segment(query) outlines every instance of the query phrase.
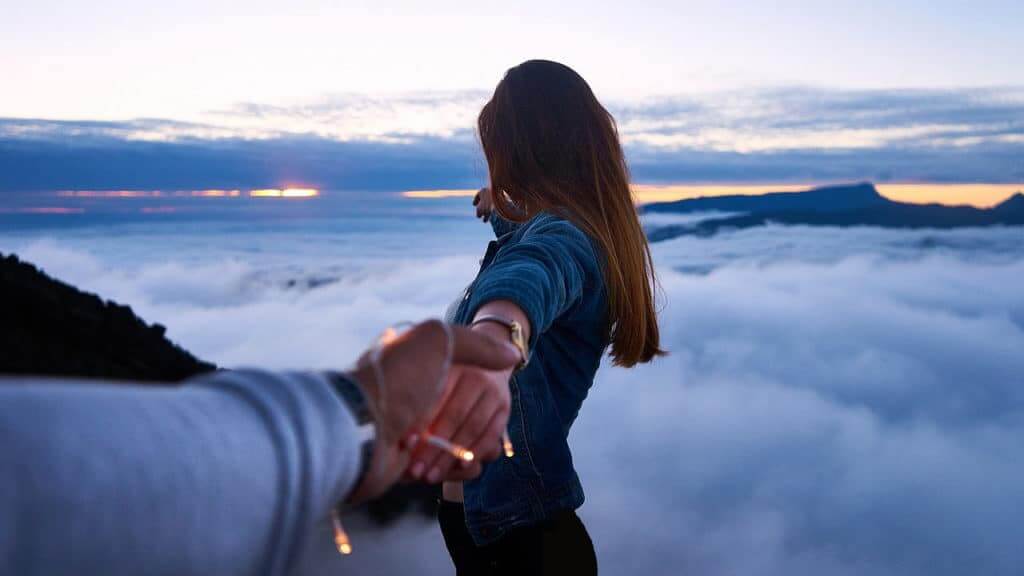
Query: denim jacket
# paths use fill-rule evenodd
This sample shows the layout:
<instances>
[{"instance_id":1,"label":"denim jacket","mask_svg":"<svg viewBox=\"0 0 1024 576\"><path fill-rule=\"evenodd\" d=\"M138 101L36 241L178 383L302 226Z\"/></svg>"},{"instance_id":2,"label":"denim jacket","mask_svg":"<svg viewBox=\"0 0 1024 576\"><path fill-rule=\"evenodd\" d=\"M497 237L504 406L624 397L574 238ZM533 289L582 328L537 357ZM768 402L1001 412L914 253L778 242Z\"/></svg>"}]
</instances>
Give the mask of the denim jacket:
<instances>
[{"instance_id":1,"label":"denim jacket","mask_svg":"<svg viewBox=\"0 0 1024 576\"><path fill-rule=\"evenodd\" d=\"M500 220L493 225L499 238L489 244L476 279L465 292L455 312L455 323L470 323L480 307L493 300L510 300L524 311L530 323L530 362L510 380L512 404L508 430L516 452L512 458L501 458L487 465L477 479L464 483L466 524L475 542L481 546L498 540L511 528L540 522L556 511L577 509L584 501L583 490L573 466L567 436L592 383L609 340L607 298L597 247L577 226L562 218L543 212L522 225L512 226Z\"/></svg>"}]
</instances>

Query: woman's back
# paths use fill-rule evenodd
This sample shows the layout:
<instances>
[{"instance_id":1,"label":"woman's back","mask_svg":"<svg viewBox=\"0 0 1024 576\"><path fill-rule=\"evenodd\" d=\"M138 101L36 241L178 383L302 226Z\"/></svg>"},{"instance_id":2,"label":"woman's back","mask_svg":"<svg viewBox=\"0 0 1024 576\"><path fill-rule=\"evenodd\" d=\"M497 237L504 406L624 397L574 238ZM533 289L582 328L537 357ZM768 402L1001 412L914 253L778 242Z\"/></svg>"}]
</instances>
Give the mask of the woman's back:
<instances>
[{"instance_id":1,"label":"woman's back","mask_svg":"<svg viewBox=\"0 0 1024 576\"><path fill-rule=\"evenodd\" d=\"M515 342L520 334L528 333L531 359L519 372L496 375L509 383L512 403L508 432L516 454L489 464L478 479L463 484L461 492L447 484L444 498L464 498L464 508L442 505L442 528L459 573L507 573L486 566L516 566L530 573L549 572L521 564L522 558L567 559L577 574L597 571L591 542L574 512L585 499L567 442L568 433L590 389L606 348L615 364L629 367L662 354L653 302L654 278L650 252L632 200L626 164L613 120L578 73L559 63L537 60L524 63L509 70L478 117L478 131L488 166L493 213L520 225L490 244L478 275L457 310L456 320L500 336L502 331ZM486 219L492 211L478 204L478 214Z\"/></svg>"},{"instance_id":2,"label":"woman's back","mask_svg":"<svg viewBox=\"0 0 1024 576\"><path fill-rule=\"evenodd\" d=\"M478 545L495 541L512 527L539 522L552 510L575 509L583 503L583 491L573 466L567 440L568 432L588 392L608 343L607 304L600 262L591 240L571 222L543 212L507 235L491 243L484 258L477 279L469 286L456 313L456 322L469 324L482 304L499 299L518 303L531 323L530 362L511 379L512 401L509 434L516 449L513 457L487 466L479 479L463 484L467 526Z\"/></svg>"}]
</instances>

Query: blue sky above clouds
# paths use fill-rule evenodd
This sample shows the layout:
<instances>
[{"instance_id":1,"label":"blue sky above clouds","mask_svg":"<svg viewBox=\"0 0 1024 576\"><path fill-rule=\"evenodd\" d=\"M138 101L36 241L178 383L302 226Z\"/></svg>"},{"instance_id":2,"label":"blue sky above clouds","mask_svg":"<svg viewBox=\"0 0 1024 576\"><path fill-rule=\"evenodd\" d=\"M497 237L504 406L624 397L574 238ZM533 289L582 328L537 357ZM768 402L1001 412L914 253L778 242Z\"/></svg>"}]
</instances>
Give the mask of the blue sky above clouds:
<instances>
[{"instance_id":1,"label":"blue sky above clouds","mask_svg":"<svg viewBox=\"0 0 1024 576\"><path fill-rule=\"evenodd\" d=\"M556 3L530 0L515 3L394 0L388 2L305 0L287 5L261 0L239 4L225 0L184 0L173 5L141 4L125 0L79 3L44 0L7 6L0 27L0 66L10 87L0 98L4 116L82 119L157 117L184 120L243 102L293 106L329 94L490 89L506 68L528 58L559 59L577 68L604 99L625 99L784 85L805 85L846 89L961 88L1024 84L1024 74L1014 58L1024 50L1019 28L1024 12L1020 2L997 0L975 2L904 0L897 2L841 0L825 3L808 0L763 1L667 0L620 3L577 0Z\"/></svg>"},{"instance_id":2,"label":"blue sky above clouds","mask_svg":"<svg viewBox=\"0 0 1024 576\"><path fill-rule=\"evenodd\" d=\"M507 67L534 56L562 60L579 70L617 115L637 179L648 182L880 180L1013 182L1023 179L1024 71L1014 56L1024 52L1024 9L1019 2L810 2L639 2L628 5L587 2L298 2L284 9L277 3L184 2L165 7L110 0L88 4L44 1L11 5L0 23L0 64L7 88L0 93L0 189L269 186L286 179L346 189L475 186L483 179L472 131L474 114Z\"/></svg>"},{"instance_id":3,"label":"blue sky above clouds","mask_svg":"<svg viewBox=\"0 0 1024 576\"><path fill-rule=\"evenodd\" d=\"M152 119L93 121L0 118L0 190L17 191L69 189L175 189L255 187L293 183L348 190L472 187L486 182L486 173L473 131L475 114L488 95L483 90L445 93L413 93L383 97L354 95L326 98L299 107L244 103L210 114L201 122ZM1024 90L1014 88L903 90L830 90L794 87L608 102L618 121L636 181L645 182L833 181L838 180L962 182L1020 182L1024 175Z\"/></svg>"}]
</instances>

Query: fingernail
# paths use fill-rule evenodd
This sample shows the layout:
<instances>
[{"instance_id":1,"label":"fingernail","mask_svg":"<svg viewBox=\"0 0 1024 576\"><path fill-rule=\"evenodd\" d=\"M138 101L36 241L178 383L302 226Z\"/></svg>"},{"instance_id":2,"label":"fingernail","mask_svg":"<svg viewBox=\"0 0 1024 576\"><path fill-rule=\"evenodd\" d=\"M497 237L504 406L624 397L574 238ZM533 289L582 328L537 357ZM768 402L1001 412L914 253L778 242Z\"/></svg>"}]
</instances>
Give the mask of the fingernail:
<instances>
[{"instance_id":1,"label":"fingernail","mask_svg":"<svg viewBox=\"0 0 1024 576\"><path fill-rule=\"evenodd\" d=\"M425 466L422 462L417 462L411 467L410 473L414 478L418 479L422 476Z\"/></svg>"},{"instance_id":2,"label":"fingernail","mask_svg":"<svg viewBox=\"0 0 1024 576\"><path fill-rule=\"evenodd\" d=\"M427 476L427 481L432 484L438 482L440 479L440 471L437 467L433 467L430 471Z\"/></svg>"}]
</instances>

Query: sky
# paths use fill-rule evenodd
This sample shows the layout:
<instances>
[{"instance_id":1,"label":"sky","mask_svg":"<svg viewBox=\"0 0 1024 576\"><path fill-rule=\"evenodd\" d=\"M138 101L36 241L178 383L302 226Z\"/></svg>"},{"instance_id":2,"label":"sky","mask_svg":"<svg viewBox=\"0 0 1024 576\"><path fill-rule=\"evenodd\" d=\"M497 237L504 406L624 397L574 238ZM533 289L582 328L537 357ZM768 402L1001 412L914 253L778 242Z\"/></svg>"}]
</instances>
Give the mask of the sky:
<instances>
[{"instance_id":1,"label":"sky","mask_svg":"<svg viewBox=\"0 0 1024 576\"><path fill-rule=\"evenodd\" d=\"M1018 24L1024 23L1024 9L1019 2L840 1L825 3L810 1L757 2L679 1L621 3L583 1L557 2L292 2L285 10L279 2L186 1L160 5L119 0L64 2L7 2L0 28L0 65L7 79L1 108L7 116L64 119L186 118L246 102L281 105L300 104L325 95L490 89L507 67L535 56L564 61L577 69L604 98L623 99L784 85L804 85L843 89L960 88L1024 84L1024 72L1014 56L1024 51Z\"/></svg>"},{"instance_id":2,"label":"sky","mask_svg":"<svg viewBox=\"0 0 1024 576\"><path fill-rule=\"evenodd\" d=\"M0 214L11 206L53 208L75 191L171 192L295 187L363 191L353 218L310 225L305 219L283 222L138 221L93 228L0 229L0 251L17 254L62 280L126 305L197 355L226 366L331 367L347 364L386 323L438 315L473 275L487 228L472 221L466 199L457 199L462 221L402 218L398 225L381 226L373 195L380 191L471 189L487 182L473 129L475 115L506 68L529 58L559 59L578 70L616 117L635 181L653 190L794 189L822 183L870 180L895 195L943 186L943 201L990 204L1024 186L1024 3L1018 1L482 2L174 2L0 2ZM588 499L582 511L607 573L798 574L1016 574L1023 563L1018 512L1024 505L1019 439L1024 435L1024 293L1019 288L1024 261L1018 228L929 231L768 226L705 238L687 237L653 245L663 293L659 317L669 357L634 371L603 368L570 439ZM451 572L433 524L386 533L354 533L356 546L380 547L354 562L393 562L391 573ZM306 217L320 205L296 200L289 208ZM232 198L199 198L223 209Z\"/></svg>"},{"instance_id":3,"label":"sky","mask_svg":"<svg viewBox=\"0 0 1024 576\"><path fill-rule=\"evenodd\" d=\"M990 204L1024 186L1024 3L1017 1L534 2L173 2L0 0L0 214L13 205L59 209L65 192L247 190L288 186L361 191L358 215L310 229L298 218L289 230L249 222L141 221L94 228L0 229L0 251L17 254L62 280L131 307L148 321L166 324L170 337L200 356L226 366L335 367L347 364L386 323L438 315L473 275L486 229L472 221L466 199L457 199L463 222L404 219L382 227L371 196L381 191L471 189L487 182L473 129L475 115L506 68L529 58L559 59L578 70L616 117L635 181L654 190L793 189L820 183L871 180L894 195L944 185L943 201ZM588 500L582 511L607 573L796 574L1017 574L1024 561L1018 535L1024 488L1019 442L1023 434L1024 257L1018 228L923 231L768 226L705 238L681 238L653 245L664 298L659 316L669 357L634 371L604 368L570 437ZM393 562L391 573L451 572L434 524L353 537L372 551L354 562ZM301 216L318 205L297 200L289 207ZM222 208L232 198L202 199Z\"/></svg>"},{"instance_id":4,"label":"sky","mask_svg":"<svg viewBox=\"0 0 1024 576\"><path fill-rule=\"evenodd\" d=\"M891 181L896 182L1024 182L1024 71L1016 56L1024 52L1024 5L1013 1L783 2L540 2L292 2L186 1L161 5L114 0L89 2L5 2L0 28L0 63L5 87L0 94L0 190L208 188L225 186L266 187L298 182L330 189L470 187L480 184L480 158L472 132L474 116L506 68L530 58L557 59L577 69L616 116L636 179L642 183Z\"/></svg>"}]
</instances>

